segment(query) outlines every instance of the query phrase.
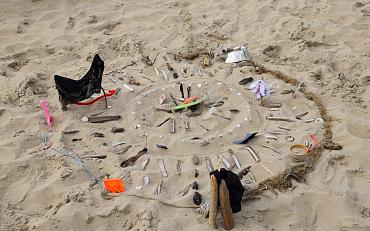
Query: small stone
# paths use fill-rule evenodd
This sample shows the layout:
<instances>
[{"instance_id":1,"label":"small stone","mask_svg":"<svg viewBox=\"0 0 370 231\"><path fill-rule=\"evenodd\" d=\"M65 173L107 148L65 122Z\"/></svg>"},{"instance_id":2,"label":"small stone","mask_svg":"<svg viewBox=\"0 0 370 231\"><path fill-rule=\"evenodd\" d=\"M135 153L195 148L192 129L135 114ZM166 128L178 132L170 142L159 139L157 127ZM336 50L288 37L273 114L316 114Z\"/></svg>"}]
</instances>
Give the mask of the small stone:
<instances>
[{"instance_id":1,"label":"small stone","mask_svg":"<svg viewBox=\"0 0 370 231\"><path fill-rule=\"evenodd\" d=\"M66 178L71 175L72 171L73 170L69 168L65 168L62 172L61 174L61 178Z\"/></svg>"},{"instance_id":2,"label":"small stone","mask_svg":"<svg viewBox=\"0 0 370 231\"><path fill-rule=\"evenodd\" d=\"M198 165L199 163L199 158L195 155L193 155L193 157L192 161L194 165Z\"/></svg>"},{"instance_id":3,"label":"small stone","mask_svg":"<svg viewBox=\"0 0 370 231\"><path fill-rule=\"evenodd\" d=\"M87 22L90 24L98 22L97 17L96 15L93 15L89 16L89 18Z\"/></svg>"},{"instance_id":4,"label":"small stone","mask_svg":"<svg viewBox=\"0 0 370 231\"><path fill-rule=\"evenodd\" d=\"M163 149L168 149L168 147L164 145L158 144L156 144L156 147Z\"/></svg>"},{"instance_id":5,"label":"small stone","mask_svg":"<svg viewBox=\"0 0 370 231\"><path fill-rule=\"evenodd\" d=\"M194 177L197 178L199 174L199 171L196 169L194 169Z\"/></svg>"},{"instance_id":6,"label":"small stone","mask_svg":"<svg viewBox=\"0 0 370 231\"><path fill-rule=\"evenodd\" d=\"M199 186L197 182L195 180L192 185L192 189L198 190Z\"/></svg>"},{"instance_id":7,"label":"small stone","mask_svg":"<svg viewBox=\"0 0 370 231\"><path fill-rule=\"evenodd\" d=\"M96 137L105 137L103 133L96 132L91 134L93 135L91 136Z\"/></svg>"},{"instance_id":8,"label":"small stone","mask_svg":"<svg viewBox=\"0 0 370 231\"><path fill-rule=\"evenodd\" d=\"M209 144L210 142L206 140L202 140L204 141L201 141L200 146L205 146Z\"/></svg>"},{"instance_id":9,"label":"small stone","mask_svg":"<svg viewBox=\"0 0 370 231\"><path fill-rule=\"evenodd\" d=\"M17 27L16 33L17 32L19 34L23 32L23 29L21 25L19 24Z\"/></svg>"},{"instance_id":10,"label":"small stone","mask_svg":"<svg viewBox=\"0 0 370 231\"><path fill-rule=\"evenodd\" d=\"M84 123L88 122L88 117L82 117L82 122Z\"/></svg>"},{"instance_id":11,"label":"small stone","mask_svg":"<svg viewBox=\"0 0 370 231\"><path fill-rule=\"evenodd\" d=\"M121 127L113 127L111 130L112 133L121 133L125 131L125 129Z\"/></svg>"},{"instance_id":12,"label":"small stone","mask_svg":"<svg viewBox=\"0 0 370 231\"><path fill-rule=\"evenodd\" d=\"M89 214L87 217L86 222L88 224L89 224L93 221L93 217Z\"/></svg>"},{"instance_id":13,"label":"small stone","mask_svg":"<svg viewBox=\"0 0 370 231\"><path fill-rule=\"evenodd\" d=\"M201 204L202 200L201 194L199 192L195 192L193 196L193 200L194 204L199 205Z\"/></svg>"},{"instance_id":14,"label":"small stone","mask_svg":"<svg viewBox=\"0 0 370 231\"><path fill-rule=\"evenodd\" d=\"M0 76L6 76L6 71L1 69L0 70Z\"/></svg>"},{"instance_id":15,"label":"small stone","mask_svg":"<svg viewBox=\"0 0 370 231\"><path fill-rule=\"evenodd\" d=\"M198 108L194 111L190 110L185 113L188 117L194 117L198 116L202 114L202 109L200 108Z\"/></svg>"},{"instance_id":16,"label":"small stone","mask_svg":"<svg viewBox=\"0 0 370 231\"><path fill-rule=\"evenodd\" d=\"M173 72L173 78L176 79L180 76L175 72L174 74Z\"/></svg>"}]
</instances>

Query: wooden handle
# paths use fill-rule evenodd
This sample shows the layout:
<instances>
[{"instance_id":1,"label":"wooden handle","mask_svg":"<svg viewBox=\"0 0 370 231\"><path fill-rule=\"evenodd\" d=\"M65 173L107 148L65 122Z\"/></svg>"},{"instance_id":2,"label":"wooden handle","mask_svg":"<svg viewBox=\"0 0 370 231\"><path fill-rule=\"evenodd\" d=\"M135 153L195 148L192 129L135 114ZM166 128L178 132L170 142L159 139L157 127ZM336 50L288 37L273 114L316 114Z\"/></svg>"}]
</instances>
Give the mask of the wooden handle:
<instances>
[{"instance_id":1,"label":"wooden handle","mask_svg":"<svg viewBox=\"0 0 370 231\"><path fill-rule=\"evenodd\" d=\"M217 229L217 221L216 223L218 204L218 186L216 177L213 175L211 175L210 180L210 203L209 218L208 222L211 228Z\"/></svg>"},{"instance_id":2,"label":"wooden handle","mask_svg":"<svg viewBox=\"0 0 370 231\"><path fill-rule=\"evenodd\" d=\"M219 197L221 206L223 221L223 226L225 230L229 230L233 229L234 225L232 214L232 210L230 205L229 196L229 191L226 184L224 180L221 180L221 182L219 192Z\"/></svg>"}]
</instances>

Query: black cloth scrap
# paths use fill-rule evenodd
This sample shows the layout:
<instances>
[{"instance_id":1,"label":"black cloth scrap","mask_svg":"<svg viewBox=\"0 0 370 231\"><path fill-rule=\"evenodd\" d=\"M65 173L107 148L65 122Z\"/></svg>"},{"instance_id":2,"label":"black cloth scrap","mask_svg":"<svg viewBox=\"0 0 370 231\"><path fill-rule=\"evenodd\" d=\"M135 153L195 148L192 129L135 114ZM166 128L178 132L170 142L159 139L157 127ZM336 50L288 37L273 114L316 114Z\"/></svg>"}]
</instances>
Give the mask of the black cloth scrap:
<instances>
[{"instance_id":1,"label":"black cloth scrap","mask_svg":"<svg viewBox=\"0 0 370 231\"><path fill-rule=\"evenodd\" d=\"M217 180L218 186L220 186L221 180L225 180L225 182L229 191L229 195L230 205L234 214L241 211L241 202L244 191L245 190L241 183L239 178L237 174L236 174L231 171L221 168L220 171L216 170L210 173L210 175L214 175L215 176Z\"/></svg>"}]
</instances>

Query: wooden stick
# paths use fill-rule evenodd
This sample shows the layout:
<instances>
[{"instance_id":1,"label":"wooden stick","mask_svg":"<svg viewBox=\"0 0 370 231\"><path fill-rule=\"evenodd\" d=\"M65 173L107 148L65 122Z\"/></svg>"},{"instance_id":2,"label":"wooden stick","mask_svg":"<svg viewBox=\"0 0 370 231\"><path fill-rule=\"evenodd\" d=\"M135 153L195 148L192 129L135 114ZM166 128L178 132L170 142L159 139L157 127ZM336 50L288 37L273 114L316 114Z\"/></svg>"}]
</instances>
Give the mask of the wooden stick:
<instances>
[{"instance_id":1,"label":"wooden stick","mask_svg":"<svg viewBox=\"0 0 370 231\"><path fill-rule=\"evenodd\" d=\"M213 175L211 175L210 180L210 204L209 217L208 222L211 228L217 229L217 224L216 220L217 218L218 200L218 186L216 177Z\"/></svg>"},{"instance_id":2,"label":"wooden stick","mask_svg":"<svg viewBox=\"0 0 370 231\"><path fill-rule=\"evenodd\" d=\"M224 180L221 180L221 182L219 192L219 196L222 214L223 222L223 226L225 230L229 230L233 229L234 225L232 214L232 211L230 206L229 195L229 191L226 184Z\"/></svg>"},{"instance_id":3,"label":"wooden stick","mask_svg":"<svg viewBox=\"0 0 370 231\"><path fill-rule=\"evenodd\" d=\"M285 117L279 117L267 116L266 118L267 120L280 121L292 122L295 120Z\"/></svg>"},{"instance_id":4,"label":"wooden stick","mask_svg":"<svg viewBox=\"0 0 370 231\"><path fill-rule=\"evenodd\" d=\"M147 148L143 148L143 149L136 154L137 155L132 156L126 160L122 162L121 162L120 166L123 167L123 168L134 164L136 160L140 158L143 154L145 154L148 150Z\"/></svg>"},{"instance_id":5,"label":"wooden stick","mask_svg":"<svg viewBox=\"0 0 370 231\"><path fill-rule=\"evenodd\" d=\"M109 121L118 120L122 117L118 115L119 116L109 116L93 117L88 117L88 122L93 123L101 123Z\"/></svg>"},{"instance_id":6,"label":"wooden stick","mask_svg":"<svg viewBox=\"0 0 370 231\"><path fill-rule=\"evenodd\" d=\"M80 158L89 158L87 159L91 158L102 159L106 159L107 157L107 155L86 155L88 156L83 156Z\"/></svg>"},{"instance_id":7,"label":"wooden stick","mask_svg":"<svg viewBox=\"0 0 370 231\"><path fill-rule=\"evenodd\" d=\"M163 125L165 123L171 119L170 117L169 117L164 120L164 121L157 125L157 127L159 127Z\"/></svg>"}]
</instances>

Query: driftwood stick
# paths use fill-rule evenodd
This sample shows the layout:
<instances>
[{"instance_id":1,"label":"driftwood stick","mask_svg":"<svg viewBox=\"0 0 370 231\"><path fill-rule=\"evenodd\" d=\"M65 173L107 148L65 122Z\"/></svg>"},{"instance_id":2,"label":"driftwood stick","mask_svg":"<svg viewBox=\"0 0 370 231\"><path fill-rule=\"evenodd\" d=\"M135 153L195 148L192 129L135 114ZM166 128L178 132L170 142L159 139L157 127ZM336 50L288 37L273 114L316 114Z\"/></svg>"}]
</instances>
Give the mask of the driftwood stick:
<instances>
[{"instance_id":1,"label":"driftwood stick","mask_svg":"<svg viewBox=\"0 0 370 231\"><path fill-rule=\"evenodd\" d=\"M88 122L93 123L101 123L109 121L119 120L122 117L118 115L116 116L109 116L93 117L88 117Z\"/></svg>"},{"instance_id":2,"label":"driftwood stick","mask_svg":"<svg viewBox=\"0 0 370 231\"><path fill-rule=\"evenodd\" d=\"M232 210L230 204L229 195L229 191L226 184L224 180L221 180L221 182L219 192L219 196L221 207L223 222L223 226L225 230L229 230L233 229L234 225L232 214Z\"/></svg>"},{"instance_id":3,"label":"driftwood stick","mask_svg":"<svg viewBox=\"0 0 370 231\"><path fill-rule=\"evenodd\" d=\"M279 117L267 116L266 118L267 120L280 121L290 122L294 122L294 120L290 118L284 117Z\"/></svg>"},{"instance_id":4,"label":"driftwood stick","mask_svg":"<svg viewBox=\"0 0 370 231\"><path fill-rule=\"evenodd\" d=\"M143 149L136 154L137 155L132 156L126 160L122 162L121 162L120 166L123 167L123 168L134 164L136 160L140 158L143 154L145 154L148 150L147 148L143 148Z\"/></svg>"},{"instance_id":5,"label":"driftwood stick","mask_svg":"<svg viewBox=\"0 0 370 231\"><path fill-rule=\"evenodd\" d=\"M216 177L213 175L211 175L210 180L210 204L209 217L208 222L211 228L217 229L217 225L216 221L217 217L218 201L218 186Z\"/></svg>"}]
</instances>

